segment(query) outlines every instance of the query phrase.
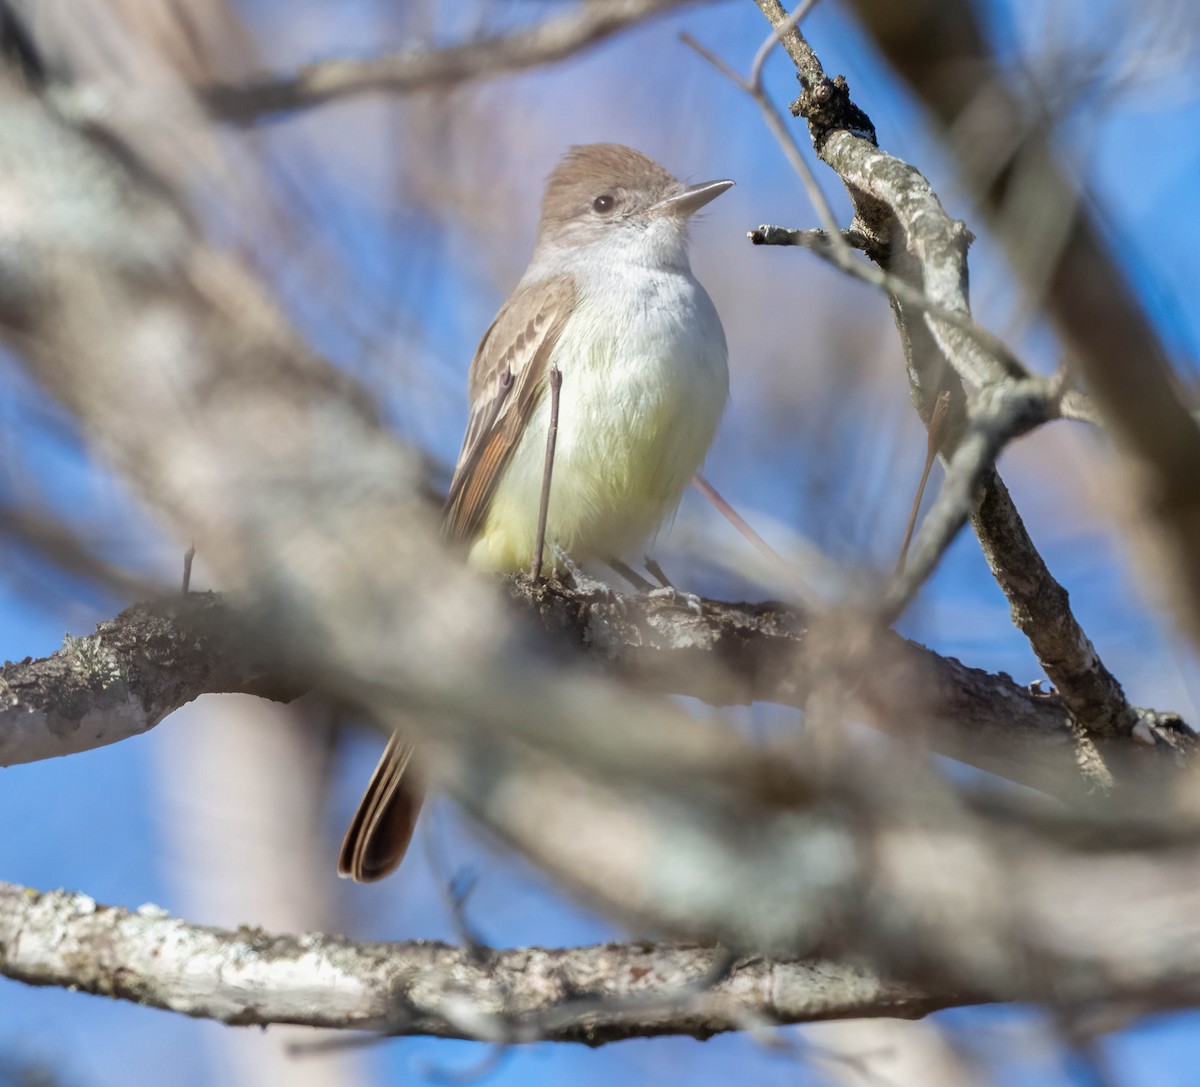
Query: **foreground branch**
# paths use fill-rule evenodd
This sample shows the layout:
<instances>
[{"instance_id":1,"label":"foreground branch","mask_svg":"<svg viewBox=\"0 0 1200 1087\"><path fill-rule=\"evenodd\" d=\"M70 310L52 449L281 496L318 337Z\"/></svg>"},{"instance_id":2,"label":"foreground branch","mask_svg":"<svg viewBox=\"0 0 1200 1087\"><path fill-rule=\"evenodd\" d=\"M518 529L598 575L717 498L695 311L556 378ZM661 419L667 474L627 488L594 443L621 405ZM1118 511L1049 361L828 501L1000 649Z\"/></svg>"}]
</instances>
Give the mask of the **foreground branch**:
<instances>
[{"instance_id":1,"label":"foreground branch","mask_svg":"<svg viewBox=\"0 0 1200 1087\"><path fill-rule=\"evenodd\" d=\"M357 943L338 936L275 934L245 927L234 931L191 925L149 905L135 912L99 905L90 897L60 891L46 894L0 882L0 973L28 984L61 986L233 1025L289 1024L514 1043L550 1040L598 1044L636 1037L678 1034L704 1038L729 1030L857 1016L916 1018L968 999L952 994L931 995L839 963L754 961L736 965L714 985L705 985L722 955L712 948L635 943L564 949L526 948L485 953L481 958L437 942Z\"/></svg>"}]
</instances>

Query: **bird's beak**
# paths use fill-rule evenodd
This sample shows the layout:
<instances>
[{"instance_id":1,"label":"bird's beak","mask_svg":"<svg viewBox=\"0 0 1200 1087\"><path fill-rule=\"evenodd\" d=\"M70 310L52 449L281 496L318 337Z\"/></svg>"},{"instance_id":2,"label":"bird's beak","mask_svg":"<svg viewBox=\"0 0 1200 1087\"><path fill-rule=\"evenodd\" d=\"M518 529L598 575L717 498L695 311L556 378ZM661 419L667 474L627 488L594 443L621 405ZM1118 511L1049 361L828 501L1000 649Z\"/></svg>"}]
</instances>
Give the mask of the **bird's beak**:
<instances>
[{"instance_id":1,"label":"bird's beak","mask_svg":"<svg viewBox=\"0 0 1200 1087\"><path fill-rule=\"evenodd\" d=\"M734 185L732 180L724 179L705 182L689 186L665 198L652 206L651 211L685 218L690 216Z\"/></svg>"}]
</instances>

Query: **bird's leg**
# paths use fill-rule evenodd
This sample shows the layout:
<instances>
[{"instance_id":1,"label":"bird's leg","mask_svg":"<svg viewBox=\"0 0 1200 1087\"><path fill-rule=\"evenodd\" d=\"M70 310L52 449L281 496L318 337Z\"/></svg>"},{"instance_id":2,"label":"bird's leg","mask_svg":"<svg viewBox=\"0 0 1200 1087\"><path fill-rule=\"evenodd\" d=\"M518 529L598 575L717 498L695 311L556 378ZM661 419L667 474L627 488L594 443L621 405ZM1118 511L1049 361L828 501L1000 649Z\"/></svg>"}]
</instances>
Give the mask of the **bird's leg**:
<instances>
[{"instance_id":1,"label":"bird's leg","mask_svg":"<svg viewBox=\"0 0 1200 1087\"><path fill-rule=\"evenodd\" d=\"M644 556L644 565L651 575L659 581L661 587L666 588L674 588L673 583L665 573L660 565L656 560L649 556Z\"/></svg>"},{"instance_id":2,"label":"bird's leg","mask_svg":"<svg viewBox=\"0 0 1200 1087\"><path fill-rule=\"evenodd\" d=\"M649 599L666 601L670 605L686 609L699 616L703 614L703 607L700 597L695 594L682 592L675 587L657 562L649 556L644 556L644 562L648 571L661 582L661 587L648 590L646 594Z\"/></svg>"},{"instance_id":3,"label":"bird's leg","mask_svg":"<svg viewBox=\"0 0 1200 1087\"><path fill-rule=\"evenodd\" d=\"M639 592L647 592L653 588L652 584L624 562L615 558L608 558L605 564L627 581Z\"/></svg>"}]
</instances>

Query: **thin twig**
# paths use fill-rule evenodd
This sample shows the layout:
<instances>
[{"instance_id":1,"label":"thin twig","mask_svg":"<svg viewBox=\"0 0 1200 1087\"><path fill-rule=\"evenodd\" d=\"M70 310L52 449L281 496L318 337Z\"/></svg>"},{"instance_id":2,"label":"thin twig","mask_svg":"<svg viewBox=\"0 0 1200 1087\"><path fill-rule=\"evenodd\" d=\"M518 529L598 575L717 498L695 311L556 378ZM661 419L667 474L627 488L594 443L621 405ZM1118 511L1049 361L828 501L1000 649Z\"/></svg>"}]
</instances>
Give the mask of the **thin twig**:
<instances>
[{"instance_id":1,"label":"thin twig","mask_svg":"<svg viewBox=\"0 0 1200 1087\"><path fill-rule=\"evenodd\" d=\"M698 472L693 476L692 484L733 526L747 540L785 576L805 607L814 608L820 604L817 597L779 553L767 543L702 474Z\"/></svg>"},{"instance_id":2,"label":"thin twig","mask_svg":"<svg viewBox=\"0 0 1200 1087\"><path fill-rule=\"evenodd\" d=\"M548 426L543 480L540 498L534 552L531 571L531 579L536 583L541 579L550 493L554 464L558 424L560 393L562 381L562 372L556 365L552 365L549 375L550 395L550 418Z\"/></svg>"},{"instance_id":3,"label":"thin twig","mask_svg":"<svg viewBox=\"0 0 1200 1087\"><path fill-rule=\"evenodd\" d=\"M759 106L767 124L802 183L825 229L840 240L840 232L834 212L780 113L761 87L745 79L688 33L680 34L680 39L737 86L751 96ZM773 32L762 46L768 51L780 42L780 36ZM848 247L843 245L845 251L841 258L854 263L853 257ZM839 242L834 241L835 250Z\"/></svg>"},{"instance_id":4,"label":"thin twig","mask_svg":"<svg viewBox=\"0 0 1200 1087\"><path fill-rule=\"evenodd\" d=\"M867 239L860 232L852 229L836 231L837 241L826 230L800 230L770 225L762 225L746 233L753 245L796 246L804 248L832 264L841 271L869 284L880 288L893 297L931 318L943 321L966 334L994 360L1000 364L1006 376L1021 379L1029 376L1029 371L1001 339L975 322L969 313L948 308L905 280L885 271L877 265L865 263L851 256L849 260L842 260L842 248L863 248ZM983 375L973 371L962 376L979 384Z\"/></svg>"},{"instance_id":5,"label":"thin twig","mask_svg":"<svg viewBox=\"0 0 1200 1087\"><path fill-rule=\"evenodd\" d=\"M761 91L764 66L771 52L781 43L783 36L798 26L819 0L806 0L781 23L773 28L772 32L761 45L752 62L749 83L751 87Z\"/></svg>"},{"instance_id":6,"label":"thin twig","mask_svg":"<svg viewBox=\"0 0 1200 1087\"><path fill-rule=\"evenodd\" d=\"M921 503L932 467L941 446L945 422L950 403L950 395L948 391L942 391L936 400L928 428L926 457L906 527L902 544L900 548L894 574L900 575L904 570L907 556Z\"/></svg>"},{"instance_id":7,"label":"thin twig","mask_svg":"<svg viewBox=\"0 0 1200 1087\"><path fill-rule=\"evenodd\" d=\"M968 420L966 430L950 458L942 486L919 532L911 563L896 572L886 592L880 608L881 617L889 623L897 619L936 568L941 558L972 513L981 484L1005 445L1045 420L1047 401L1045 379L1033 378L1023 384L1009 383L984 389Z\"/></svg>"},{"instance_id":8,"label":"thin twig","mask_svg":"<svg viewBox=\"0 0 1200 1087\"><path fill-rule=\"evenodd\" d=\"M194 543L189 546L184 555L181 588L182 595L187 595L190 590L190 582L194 557L196 553L196 549Z\"/></svg>"}]
</instances>

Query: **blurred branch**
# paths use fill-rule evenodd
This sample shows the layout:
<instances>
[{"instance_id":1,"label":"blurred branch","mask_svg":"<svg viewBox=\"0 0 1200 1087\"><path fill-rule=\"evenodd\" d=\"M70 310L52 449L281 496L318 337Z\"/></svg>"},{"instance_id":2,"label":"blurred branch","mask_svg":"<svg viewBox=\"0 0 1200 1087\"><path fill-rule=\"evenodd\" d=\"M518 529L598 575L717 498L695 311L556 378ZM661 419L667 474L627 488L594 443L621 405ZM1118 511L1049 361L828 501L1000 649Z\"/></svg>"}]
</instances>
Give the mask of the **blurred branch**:
<instances>
[{"instance_id":1,"label":"blurred branch","mask_svg":"<svg viewBox=\"0 0 1200 1087\"><path fill-rule=\"evenodd\" d=\"M48 75L44 61L19 11L15 10L7 0L0 0L0 51L6 63L11 64L30 85L41 85Z\"/></svg>"},{"instance_id":2,"label":"blurred branch","mask_svg":"<svg viewBox=\"0 0 1200 1087\"><path fill-rule=\"evenodd\" d=\"M471 797L474 807L499 812L509 787L536 784L526 815L542 848L600 876L628 878L630 863L646 874L645 899L698 926L735 910L743 937L770 944L787 935L811 947L805 962L754 959L718 972L725 951L638 945L547 952L531 949L475 957L437 944L359 945L337 937L273 935L247 928L226 932L185 924L150 906L134 913L99 906L89 897L0 885L0 972L33 984L60 984L239 1025L275 1021L514 1042L546 1038L597 1041L664 1032L706 1033L837 1015L919 1015L949 1004L1029 997L1092 1007L1101 1001L1128 1013L1200 1003L1200 895L1194 877L1195 834L1156 850L1121 832L1093 836L1090 849L1073 849L1067 839L1016 823L990 834L969 809L943 809L941 797L888 788L884 776L854 799L862 819L852 830L837 809L759 816L735 835L711 811L703 823L671 828L647 818L657 801L644 794L621 815L581 780L549 773L511 779L501 759L495 784ZM868 971L825 962L842 944L908 985L883 984ZM671 856L670 874L655 882L650 864L661 870L663 856ZM595 830L610 838L610 848L595 852ZM467 770L476 782L490 751ZM658 848L672 841L680 848L666 855Z\"/></svg>"},{"instance_id":3,"label":"blurred branch","mask_svg":"<svg viewBox=\"0 0 1200 1087\"><path fill-rule=\"evenodd\" d=\"M261 1026L283 1023L401 1035L429 1035L509 1044L554 1041L599 1044L632 1038L674 1034L705 1038L726 1031L855 1016L918 1018L944 1007L971 1002L965 994L928 994L911 986L883 980L855 966L828 962L780 962L757 958L735 964L722 979L706 984L723 953L712 948L643 942L563 949L525 948L487 952L482 961L459 949L431 941L395 944L359 943L324 934L296 936L243 927L233 931L191 925L151 906L132 912L62 891L42 893L0 882L0 974L29 984L60 986L238 1026Z\"/></svg>"},{"instance_id":4,"label":"blurred branch","mask_svg":"<svg viewBox=\"0 0 1200 1087\"><path fill-rule=\"evenodd\" d=\"M139 576L95 553L71 527L49 512L0 502L0 536L53 564L67 574L84 579L125 598L151 595L158 589L149 578Z\"/></svg>"},{"instance_id":5,"label":"blurred branch","mask_svg":"<svg viewBox=\"0 0 1200 1087\"><path fill-rule=\"evenodd\" d=\"M911 597L968 515L991 568L1036 656L1081 728L1099 737L1130 734L1138 717L1070 610L1067 593L1050 574L992 465L1006 442L1031 426L1030 410L1052 419L1058 415L1063 393L1056 382L1041 382L1039 406L1026 403L1013 426L997 428L992 415L1028 400L1031 382L979 339L938 315L943 310L970 321L967 255L968 231L949 217L926 179L913 167L878 150L869 118L851 100L844 78L828 79L816 55L777 0L756 0L796 65L802 90L791 110L807 119L815 150L844 182L855 209L849 235L862 240L864 251L890 276L905 281L938 309L912 304L903 292L890 296L908 368L911 396L927 426L940 395L950 395L950 413L942 452L952 465L931 516L923 527L913 563L889 593L892 612ZM964 381L977 390L973 399L991 401L991 408L969 403ZM958 453L959 444L969 437L968 450Z\"/></svg>"},{"instance_id":6,"label":"blurred branch","mask_svg":"<svg viewBox=\"0 0 1200 1087\"><path fill-rule=\"evenodd\" d=\"M265 79L239 85L214 86L198 91L216 117L245 124L272 114L313 107L337 98L370 92L404 93L434 87L445 87L550 63L574 54L648 18L696 0L605 0L580 4L568 13L513 33L438 49L416 47L383 57L364 60L327 60L308 65L292 76Z\"/></svg>"}]
</instances>

